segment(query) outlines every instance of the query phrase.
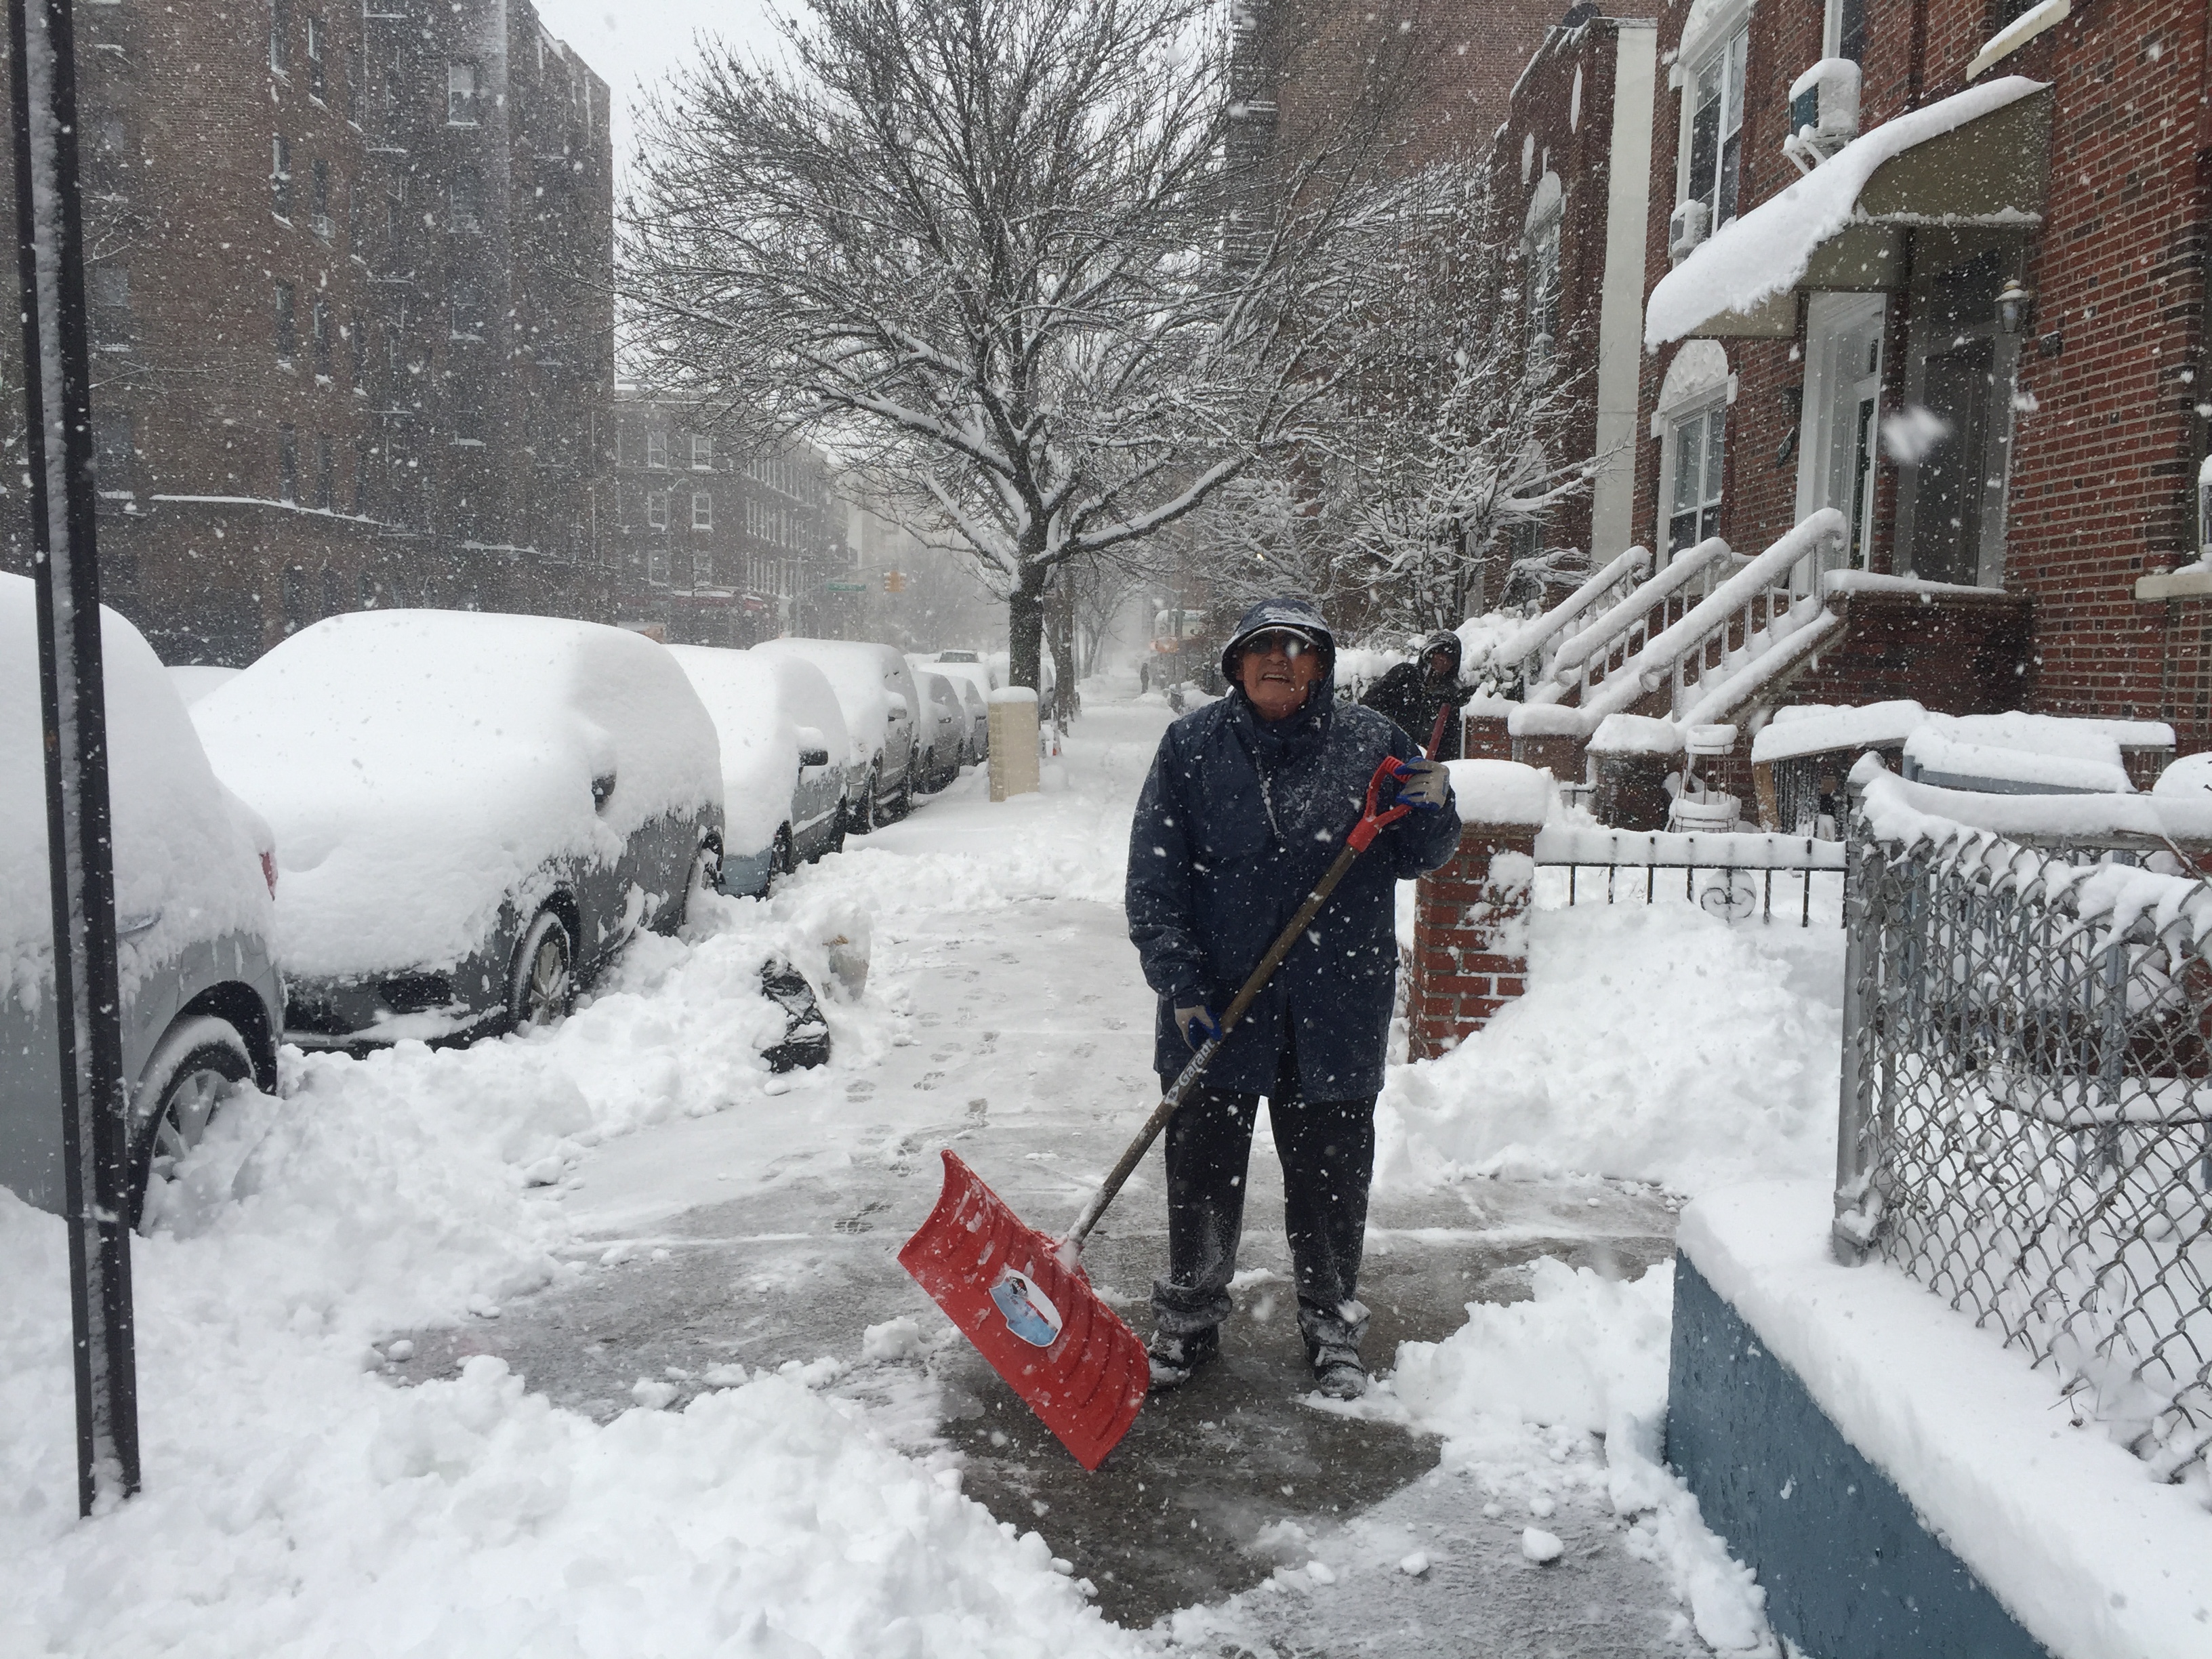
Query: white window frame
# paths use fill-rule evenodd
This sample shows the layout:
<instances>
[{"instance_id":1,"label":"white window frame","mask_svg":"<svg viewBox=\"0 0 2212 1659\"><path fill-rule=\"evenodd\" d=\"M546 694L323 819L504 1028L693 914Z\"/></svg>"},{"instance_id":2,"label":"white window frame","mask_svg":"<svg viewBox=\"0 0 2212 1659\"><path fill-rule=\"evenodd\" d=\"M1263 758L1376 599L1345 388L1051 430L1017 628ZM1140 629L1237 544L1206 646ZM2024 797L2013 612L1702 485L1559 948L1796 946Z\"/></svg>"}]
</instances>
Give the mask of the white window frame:
<instances>
[{"instance_id":1,"label":"white window frame","mask_svg":"<svg viewBox=\"0 0 2212 1659\"><path fill-rule=\"evenodd\" d=\"M646 466L653 470L665 470L667 466L667 435L665 430L658 428L648 428L646 436Z\"/></svg>"},{"instance_id":2,"label":"white window frame","mask_svg":"<svg viewBox=\"0 0 2212 1659\"><path fill-rule=\"evenodd\" d=\"M480 124L483 87L482 65L473 61L460 60L447 63L447 126L474 126Z\"/></svg>"},{"instance_id":3,"label":"white window frame","mask_svg":"<svg viewBox=\"0 0 2212 1659\"><path fill-rule=\"evenodd\" d=\"M670 511L669 491L647 491L646 496L646 520L650 528L665 530L669 526Z\"/></svg>"},{"instance_id":4,"label":"white window frame","mask_svg":"<svg viewBox=\"0 0 2212 1659\"><path fill-rule=\"evenodd\" d=\"M1668 561L1717 533L1721 514L1725 503L1725 462L1728 399L1724 392L1716 392L1668 414L1663 441L1658 540ZM1698 499L1688 509L1697 520L1688 540L1676 545L1674 522L1685 512L1679 497L1677 471L1683 457L1682 440L1686 428L1697 426L1702 461ZM1717 417L1723 422L1719 461L1713 456L1710 422Z\"/></svg>"},{"instance_id":5,"label":"white window frame","mask_svg":"<svg viewBox=\"0 0 2212 1659\"><path fill-rule=\"evenodd\" d=\"M690 437L691 469L695 471L711 471L713 467L713 446L711 434L694 434Z\"/></svg>"},{"instance_id":6,"label":"white window frame","mask_svg":"<svg viewBox=\"0 0 2212 1659\"><path fill-rule=\"evenodd\" d=\"M713 497L710 492L701 490L690 493L690 526L695 532L711 532L714 527Z\"/></svg>"},{"instance_id":7,"label":"white window frame","mask_svg":"<svg viewBox=\"0 0 2212 1659\"><path fill-rule=\"evenodd\" d=\"M1677 64L1679 100L1676 205L1695 198L1708 200L1692 174L1695 119L1699 107L1698 91L1706 72L1718 64L1721 69L1720 104L1714 150L1714 168L1707 234L1745 210L1744 185L1747 171L1743 161L1741 138L1745 111L1744 74L1748 64L1749 7L1745 4L1717 19L1695 41L1686 41ZM1719 129L1727 120L1731 73L1734 76L1736 103L1737 173L1735 195L1725 216L1721 213L1719 179L1724 170L1728 131Z\"/></svg>"}]
</instances>

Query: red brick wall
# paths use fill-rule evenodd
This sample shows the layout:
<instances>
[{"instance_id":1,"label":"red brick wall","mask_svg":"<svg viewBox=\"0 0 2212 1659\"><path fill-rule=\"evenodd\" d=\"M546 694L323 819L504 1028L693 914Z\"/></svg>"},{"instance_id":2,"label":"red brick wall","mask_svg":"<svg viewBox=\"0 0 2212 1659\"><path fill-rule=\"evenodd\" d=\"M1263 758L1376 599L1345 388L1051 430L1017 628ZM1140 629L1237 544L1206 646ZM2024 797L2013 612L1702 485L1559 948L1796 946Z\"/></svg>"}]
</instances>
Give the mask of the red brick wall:
<instances>
[{"instance_id":1,"label":"red brick wall","mask_svg":"<svg viewBox=\"0 0 2212 1659\"><path fill-rule=\"evenodd\" d=\"M1432 1059L1448 1052L1525 991L1527 974L1527 915L1529 908L1535 827L1468 826L1453 860L1417 882L1414 958L1408 987L1409 1054L1413 1060Z\"/></svg>"}]
</instances>

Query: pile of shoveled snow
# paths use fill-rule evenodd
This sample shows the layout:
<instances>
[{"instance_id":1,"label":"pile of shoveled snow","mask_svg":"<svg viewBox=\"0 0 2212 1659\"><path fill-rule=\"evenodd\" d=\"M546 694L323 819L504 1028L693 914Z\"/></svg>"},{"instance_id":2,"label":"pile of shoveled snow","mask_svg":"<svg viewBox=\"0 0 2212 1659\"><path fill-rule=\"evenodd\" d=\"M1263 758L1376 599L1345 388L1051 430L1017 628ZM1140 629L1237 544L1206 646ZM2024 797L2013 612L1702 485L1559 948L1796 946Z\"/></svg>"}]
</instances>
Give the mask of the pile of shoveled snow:
<instances>
[{"instance_id":1,"label":"pile of shoveled snow","mask_svg":"<svg viewBox=\"0 0 2212 1659\"><path fill-rule=\"evenodd\" d=\"M1414 1186L1470 1174L1541 1175L1566 1170L1651 1182L1692 1194L1746 1179L1818 1176L1832 1165L1840 1048L1843 938L1831 898L1824 918L1817 896L1811 928L1788 920L1728 923L1678 899L1647 906L1636 902L1538 909L1531 918L1528 992L1446 1057L1391 1070L1378 1115L1378 1184Z\"/></svg>"},{"instance_id":2,"label":"pile of shoveled snow","mask_svg":"<svg viewBox=\"0 0 2212 1659\"><path fill-rule=\"evenodd\" d=\"M1517 1500L1540 1521L1559 1497L1575 1488L1602 1495L1629 1525L1624 1546L1666 1571L1700 1638L1722 1652L1777 1653L1764 1613L1765 1592L1701 1520L1697 1500L1660 1460L1666 1401L1673 1268L1662 1263L1632 1283L1612 1280L1547 1257L1532 1265L1532 1300L1506 1304L1468 1304L1468 1322L1440 1343L1402 1343L1382 1399L1402 1407L1414 1426L1444 1437L1443 1466L1472 1468L1498 1498ZM1540 1560L1546 1539L1540 1528L1529 1559Z\"/></svg>"},{"instance_id":3,"label":"pile of shoveled snow","mask_svg":"<svg viewBox=\"0 0 2212 1659\"><path fill-rule=\"evenodd\" d=\"M285 1098L236 1098L164 1196L158 1230L134 1248L146 1491L88 1524L76 1518L66 1263L62 1224L0 1192L0 1255L10 1267L0 1330L0 1651L264 1656L276 1653L594 1656L888 1652L943 1656L1128 1653L1135 1639L1104 1623L1036 1535L1019 1536L958 1492L957 1475L890 1449L847 1404L809 1392L805 1378L726 1368L679 1413L641 1407L602 1426L529 1394L498 1359L477 1358L457 1377L398 1389L379 1376L377 1344L396 1330L498 1316L500 1301L586 1269L565 1261L564 1174L586 1145L661 1117L742 1105L763 1113L777 1086L752 1052L759 963L779 939L796 956L816 951L824 900L805 884L772 905L717 902L718 928L696 941L646 939L591 1003L556 1030L443 1054L410 1045L360 1063L327 1055L292 1066ZM880 1009L829 1005L832 1031L848 1054L885 1040Z\"/></svg>"}]
</instances>

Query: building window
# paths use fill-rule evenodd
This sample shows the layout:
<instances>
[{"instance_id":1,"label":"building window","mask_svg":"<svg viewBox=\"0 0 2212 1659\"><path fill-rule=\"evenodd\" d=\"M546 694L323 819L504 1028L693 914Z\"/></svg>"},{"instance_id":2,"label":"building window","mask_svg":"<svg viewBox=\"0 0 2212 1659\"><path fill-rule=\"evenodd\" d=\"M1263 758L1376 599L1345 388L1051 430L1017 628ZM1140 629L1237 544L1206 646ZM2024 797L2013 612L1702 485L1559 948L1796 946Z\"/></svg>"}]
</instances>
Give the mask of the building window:
<instances>
[{"instance_id":1,"label":"building window","mask_svg":"<svg viewBox=\"0 0 2212 1659\"><path fill-rule=\"evenodd\" d=\"M482 286L471 277L454 278L452 287L452 310L451 333L456 338L482 339L484 333L484 311Z\"/></svg>"},{"instance_id":2,"label":"building window","mask_svg":"<svg viewBox=\"0 0 2212 1659\"><path fill-rule=\"evenodd\" d=\"M1530 228L1525 246L1524 286L1526 293L1527 349L1529 370L1537 374L1547 374L1553 360L1559 326L1560 240L1563 214L1556 201L1551 211L1541 216Z\"/></svg>"},{"instance_id":3,"label":"building window","mask_svg":"<svg viewBox=\"0 0 2212 1659\"><path fill-rule=\"evenodd\" d=\"M348 120L357 128L362 125L364 106L365 61L363 49L358 45L348 48L346 53L346 112Z\"/></svg>"},{"instance_id":4,"label":"building window","mask_svg":"<svg viewBox=\"0 0 2212 1659\"><path fill-rule=\"evenodd\" d=\"M289 365L296 358L296 329L294 283L281 281L275 284L275 341L276 355L280 362Z\"/></svg>"},{"instance_id":5,"label":"building window","mask_svg":"<svg viewBox=\"0 0 2212 1659\"><path fill-rule=\"evenodd\" d=\"M307 62L308 89L310 95L319 101L325 98L326 88L324 60L325 27L319 17L311 16L306 20L306 54Z\"/></svg>"},{"instance_id":6,"label":"building window","mask_svg":"<svg viewBox=\"0 0 2212 1659\"><path fill-rule=\"evenodd\" d=\"M714 561L711 554L705 551L696 551L690 555L691 570L691 584L694 589L711 587L714 584Z\"/></svg>"},{"instance_id":7,"label":"building window","mask_svg":"<svg viewBox=\"0 0 2212 1659\"><path fill-rule=\"evenodd\" d=\"M648 526L658 530L668 528L670 504L668 493L664 491L652 491L646 495L646 514Z\"/></svg>"},{"instance_id":8,"label":"building window","mask_svg":"<svg viewBox=\"0 0 2212 1659\"><path fill-rule=\"evenodd\" d=\"M102 411L94 416L95 470L98 489L102 495L127 495L134 490L135 424L133 416L126 411Z\"/></svg>"},{"instance_id":9,"label":"building window","mask_svg":"<svg viewBox=\"0 0 2212 1659\"><path fill-rule=\"evenodd\" d=\"M1867 40L1867 0L1826 0L1824 36L1824 57L1847 58L1863 66Z\"/></svg>"},{"instance_id":10,"label":"building window","mask_svg":"<svg viewBox=\"0 0 2212 1659\"><path fill-rule=\"evenodd\" d=\"M707 434L693 434L690 441L692 469L701 471L710 471L713 465L713 447L711 436Z\"/></svg>"},{"instance_id":11,"label":"building window","mask_svg":"<svg viewBox=\"0 0 2212 1659\"><path fill-rule=\"evenodd\" d=\"M299 457L296 431L289 424L278 427L278 500L289 503L296 503L298 499L299 470Z\"/></svg>"},{"instance_id":12,"label":"building window","mask_svg":"<svg viewBox=\"0 0 2212 1659\"><path fill-rule=\"evenodd\" d=\"M356 439L352 502L352 510L356 516L368 517L372 503L372 486L374 464L377 451L373 441L365 434Z\"/></svg>"},{"instance_id":13,"label":"building window","mask_svg":"<svg viewBox=\"0 0 2212 1659\"><path fill-rule=\"evenodd\" d=\"M663 430L653 429L647 432L646 438L646 466L653 469L665 469L668 464L667 434Z\"/></svg>"},{"instance_id":14,"label":"building window","mask_svg":"<svg viewBox=\"0 0 2212 1659\"><path fill-rule=\"evenodd\" d=\"M113 262L94 267L91 275L92 325L95 339L103 343L119 343L128 341L130 331L130 294L129 269L126 264Z\"/></svg>"},{"instance_id":15,"label":"building window","mask_svg":"<svg viewBox=\"0 0 2212 1659\"><path fill-rule=\"evenodd\" d=\"M326 566L321 574L324 614L327 616L339 614L346 609L344 586L342 576L337 570Z\"/></svg>"},{"instance_id":16,"label":"building window","mask_svg":"<svg viewBox=\"0 0 2212 1659\"><path fill-rule=\"evenodd\" d=\"M360 314L356 312L352 317L347 336L350 347L352 389L357 393L364 393L366 387L368 357L368 337L365 325Z\"/></svg>"},{"instance_id":17,"label":"building window","mask_svg":"<svg viewBox=\"0 0 2212 1659\"><path fill-rule=\"evenodd\" d=\"M664 586L669 584L671 574L671 562L669 551L664 544L648 547L647 554L647 570L648 581L653 585Z\"/></svg>"},{"instance_id":18,"label":"building window","mask_svg":"<svg viewBox=\"0 0 2212 1659\"><path fill-rule=\"evenodd\" d=\"M295 632L308 623L306 573L300 566L291 566L283 570L282 580L282 599L287 634Z\"/></svg>"},{"instance_id":19,"label":"building window","mask_svg":"<svg viewBox=\"0 0 2212 1659\"><path fill-rule=\"evenodd\" d=\"M479 122L482 79L480 66L473 62L449 64L447 75L448 125L474 125Z\"/></svg>"},{"instance_id":20,"label":"building window","mask_svg":"<svg viewBox=\"0 0 2212 1659\"><path fill-rule=\"evenodd\" d=\"M292 178L289 141L280 135L272 137L271 202L273 213L280 219L289 221L293 210Z\"/></svg>"},{"instance_id":21,"label":"building window","mask_svg":"<svg viewBox=\"0 0 2212 1659\"><path fill-rule=\"evenodd\" d=\"M465 167L457 169L449 185L449 228L456 232L474 233L481 228L479 208L480 179L476 168Z\"/></svg>"},{"instance_id":22,"label":"building window","mask_svg":"<svg viewBox=\"0 0 2212 1659\"><path fill-rule=\"evenodd\" d=\"M331 173L328 161L318 158L311 163L311 228L317 235L327 242L334 235L334 228L330 212L331 190Z\"/></svg>"},{"instance_id":23,"label":"building window","mask_svg":"<svg viewBox=\"0 0 2212 1659\"><path fill-rule=\"evenodd\" d=\"M318 299L310 308L310 338L313 373L319 380L328 381L332 375L332 328L328 304Z\"/></svg>"},{"instance_id":24,"label":"building window","mask_svg":"<svg viewBox=\"0 0 2212 1659\"><path fill-rule=\"evenodd\" d=\"M1718 402L1674 422L1671 428L1672 471L1668 538L1669 557L1718 534L1725 447L1726 403Z\"/></svg>"},{"instance_id":25,"label":"building window","mask_svg":"<svg viewBox=\"0 0 2212 1659\"><path fill-rule=\"evenodd\" d=\"M691 491L691 527L695 530L712 530L714 526L714 498L702 489Z\"/></svg>"},{"instance_id":26,"label":"building window","mask_svg":"<svg viewBox=\"0 0 2212 1659\"><path fill-rule=\"evenodd\" d=\"M1705 203L1709 223L1715 230L1735 217L1739 211L1745 76L1748 28L1740 28L1699 64L1690 81L1690 160L1686 197Z\"/></svg>"},{"instance_id":27,"label":"building window","mask_svg":"<svg viewBox=\"0 0 2212 1659\"><path fill-rule=\"evenodd\" d=\"M316 477L314 502L319 508L327 512L335 510L337 500L335 450L329 436L319 434L316 441Z\"/></svg>"},{"instance_id":28,"label":"building window","mask_svg":"<svg viewBox=\"0 0 2212 1659\"><path fill-rule=\"evenodd\" d=\"M281 76L289 74L289 35L290 15L289 0L271 0L269 39L269 64L272 72Z\"/></svg>"}]
</instances>

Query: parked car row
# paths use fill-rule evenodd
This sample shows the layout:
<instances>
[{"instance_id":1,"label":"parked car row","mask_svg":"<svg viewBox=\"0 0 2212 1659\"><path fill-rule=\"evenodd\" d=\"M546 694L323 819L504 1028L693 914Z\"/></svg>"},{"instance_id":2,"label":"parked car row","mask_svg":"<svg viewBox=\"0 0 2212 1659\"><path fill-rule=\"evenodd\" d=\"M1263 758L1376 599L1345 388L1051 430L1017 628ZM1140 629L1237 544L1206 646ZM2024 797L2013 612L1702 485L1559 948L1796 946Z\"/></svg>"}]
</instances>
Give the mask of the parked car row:
<instances>
[{"instance_id":1,"label":"parked car row","mask_svg":"<svg viewBox=\"0 0 2212 1659\"><path fill-rule=\"evenodd\" d=\"M743 896L906 811L980 753L963 678L870 643L785 639L747 651L662 646L634 632L559 618L394 610L337 616L303 629L240 673L164 670L136 629L112 612L104 617L117 874L134 1191L196 1141L224 1091L248 1078L273 1089L278 1043L354 1050L410 1038L451 1042L553 1020L641 929L675 930L708 886ZM0 809L0 1183L49 1210L63 1200L33 586L24 578L0 575L0 759L12 784ZM812 1054L823 1039L807 996L781 981L768 988L803 1029L786 1048Z\"/></svg>"}]
</instances>

